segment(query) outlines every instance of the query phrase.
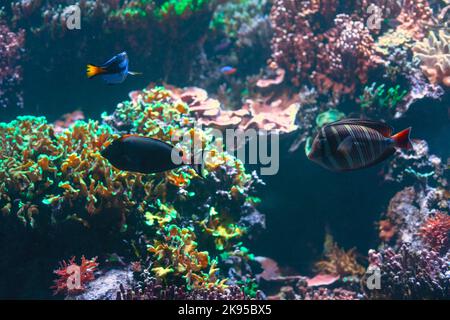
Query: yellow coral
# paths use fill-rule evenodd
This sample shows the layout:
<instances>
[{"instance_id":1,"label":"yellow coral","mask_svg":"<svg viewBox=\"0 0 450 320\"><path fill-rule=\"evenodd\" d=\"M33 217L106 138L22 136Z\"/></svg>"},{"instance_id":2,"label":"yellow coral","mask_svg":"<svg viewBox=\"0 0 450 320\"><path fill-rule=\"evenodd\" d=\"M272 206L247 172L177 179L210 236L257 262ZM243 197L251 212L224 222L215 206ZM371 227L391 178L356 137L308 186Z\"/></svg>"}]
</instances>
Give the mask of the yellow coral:
<instances>
[{"instance_id":1,"label":"yellow coral","mask_svg":"<svg viewBox=\"0 0 450 320\"><path fill-rule=\"evenodd\" d=\"M323 273L330 274L343 277L348 276L362 276L365 272L365 268L357 262L357 256L355 248L345 251L342 249L335 243L330 235L327 234L325 244L325 259L316 263L315 268L318 272Z\"/></svg>"}]
</instances>

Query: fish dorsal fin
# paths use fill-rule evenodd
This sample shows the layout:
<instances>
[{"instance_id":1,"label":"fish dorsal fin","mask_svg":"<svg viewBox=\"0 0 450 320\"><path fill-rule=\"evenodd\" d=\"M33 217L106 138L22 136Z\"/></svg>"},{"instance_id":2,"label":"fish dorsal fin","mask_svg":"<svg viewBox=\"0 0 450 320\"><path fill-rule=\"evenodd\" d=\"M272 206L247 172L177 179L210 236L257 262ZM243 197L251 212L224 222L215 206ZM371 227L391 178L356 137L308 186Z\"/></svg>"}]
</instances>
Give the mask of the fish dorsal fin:
<instances>
[{"instance_id":1,"label":"fish dorsal fin","mask_svg":"<svg viewBox=\"0 0 450 320\"><path fill-rule=\"evenodd\" d=\"M348 119L339 120L328 125L357 125L366 127L375 130L381 134L385 137L391 137L391 136L393 132L393 128L390 126L382 122L372 120L364 119L354 119L350 118Z\"/></svg>"},{"instance_id":2,"label":"fish dorsal fin","mask_svg":"<svg viewBox=\"0 0 450 320\"><path fill-rule=\"evenodd\" d=\"M132 134L125 134L121 136L120 139L122 142L125 138L126 139L130 137L138 137L138 135Z\"/></svg>"},{"instance_id":3,"label":"fish dorsal fin","mask_svg":"<svg viewBox=\"0 0 450 320\"><path fill-rule=\"evenodd\" d=\"M337 149L338 152L344 154L350 154L353 146L353 140L352 136L348 136L340 143Z\"/></svg>"}]
</instances>

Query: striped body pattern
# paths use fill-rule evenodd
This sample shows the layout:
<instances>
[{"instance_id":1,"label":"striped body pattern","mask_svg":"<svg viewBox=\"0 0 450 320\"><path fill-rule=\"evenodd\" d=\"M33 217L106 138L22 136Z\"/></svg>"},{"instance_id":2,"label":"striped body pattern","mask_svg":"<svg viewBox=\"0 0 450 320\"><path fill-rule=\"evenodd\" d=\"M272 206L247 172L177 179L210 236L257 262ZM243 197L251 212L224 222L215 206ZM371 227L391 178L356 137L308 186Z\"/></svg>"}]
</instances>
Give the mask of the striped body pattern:
<instances>
[{"instance_id":1,"label":"striped body pattern","mask_svg":"<svg viewBox=\"0 0 450 320\"><path fill-rule=\"evenodd\" d=\"M376 164L386 159L395 153L396 147L399 147L396 136L391 136L392 132L392 128L384 123L368 120L352 119L345 119L323 126L318 132L313 142L311 151L308 155L309 159L332 171L348 171L368 167ZM409 129L407 129L407 138L409 142Z\"/></svg>"}]
</instances>

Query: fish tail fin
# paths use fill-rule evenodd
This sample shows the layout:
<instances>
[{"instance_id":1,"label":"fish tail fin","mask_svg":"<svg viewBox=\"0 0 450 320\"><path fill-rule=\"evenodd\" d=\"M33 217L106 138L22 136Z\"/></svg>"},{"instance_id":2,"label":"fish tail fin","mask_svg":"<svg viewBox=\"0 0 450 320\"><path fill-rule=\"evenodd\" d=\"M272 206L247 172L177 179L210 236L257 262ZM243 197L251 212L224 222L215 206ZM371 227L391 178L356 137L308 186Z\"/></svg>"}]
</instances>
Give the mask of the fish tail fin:
<instances>
[{"instance_id":1,"label":"fish tail fin","mask_svg":"<svg viewBox=\"0 0 450 320\"><path fill-rule=\"evenodd\" d=\"M203 168L202 164L193 164L191 165L192 169L198 174L196 175L200 176L203 180L205 177L203 173Z\"/></svg>"},{"instance_id":2,"label":"fish tail fin","mask_svg":"<svg viewBox=\"0 0 450 320\"><path fill-rule=\"evenodd\" d=\"M101 67L96 66L91 64L88 64L87 67L86 74L89 79L90 79L96 76L105 72L105 69Z\"/></svg>"},{"instance_id":3,"label":"fish tail fin","mask_svg":"<svg viewBox=\"0 0 450 320\"><path fill-rule=\"evenodd\" d=\"M408 150L413 148L410 138L411 127L408 128L396 134L391 137L395 143L396 147L397 147Z\"/></svg>"},{"instance_id":4,"label":"fish tail fin","mask_svg":"<svg viewBox=\"0 0 450 320\"><path fill-rule=\"evenodd\" d=\"M144 73L140 72L137 72L129 71L128 74L131 75L135 76L137 75L141 75Z\"/></svg>"}]
</instances>

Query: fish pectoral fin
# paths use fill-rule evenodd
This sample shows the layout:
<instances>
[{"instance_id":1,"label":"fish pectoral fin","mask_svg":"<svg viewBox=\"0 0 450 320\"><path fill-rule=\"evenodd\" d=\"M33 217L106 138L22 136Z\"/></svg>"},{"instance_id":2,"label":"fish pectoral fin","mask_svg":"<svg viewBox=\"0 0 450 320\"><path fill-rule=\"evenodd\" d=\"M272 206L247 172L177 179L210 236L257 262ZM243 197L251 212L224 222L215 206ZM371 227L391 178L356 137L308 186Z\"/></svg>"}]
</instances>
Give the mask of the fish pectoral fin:
<instances>
[{"instance_id":1,"label":"fish pectoral fin","mask_svg":"<svg viewBox=\"0 0 450 320\"><path fill-rule=\"evenodd\" d=\"M350 154L353 146L354 145L354 141L352 137L353 136L348 136L340 143L337 149L337 150L339 153L343 153Z\"/></svg>"},{"instance_id":2,"label":"fish pectoral fin","mask_svg":"<svg viewBox=\"0 0 450 320\"><path fill-rule=\"evenodd\" d=\"M140 72L137 72L129 71L128 74L131 75L135 76L137 75L141 75L144 73Z\"/></svg>"}]
</instances>

